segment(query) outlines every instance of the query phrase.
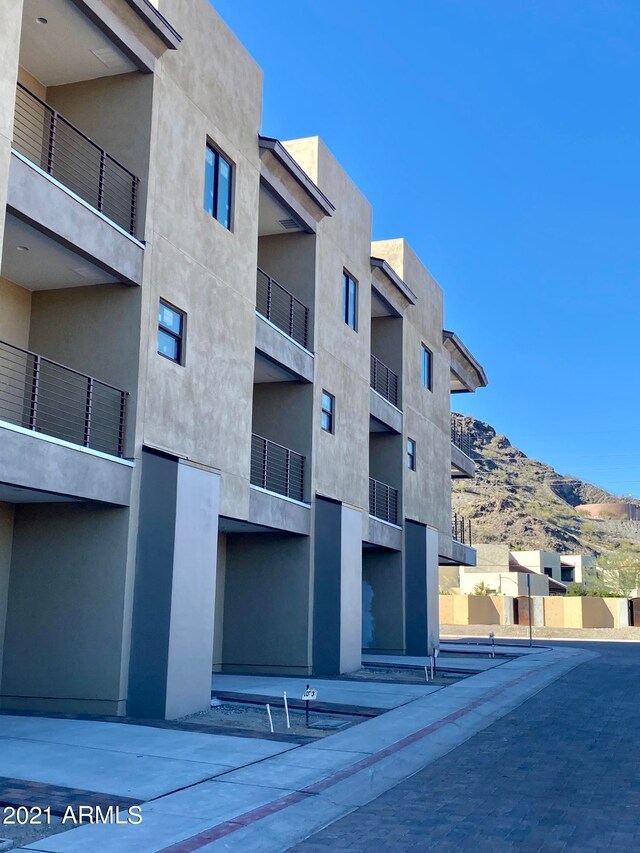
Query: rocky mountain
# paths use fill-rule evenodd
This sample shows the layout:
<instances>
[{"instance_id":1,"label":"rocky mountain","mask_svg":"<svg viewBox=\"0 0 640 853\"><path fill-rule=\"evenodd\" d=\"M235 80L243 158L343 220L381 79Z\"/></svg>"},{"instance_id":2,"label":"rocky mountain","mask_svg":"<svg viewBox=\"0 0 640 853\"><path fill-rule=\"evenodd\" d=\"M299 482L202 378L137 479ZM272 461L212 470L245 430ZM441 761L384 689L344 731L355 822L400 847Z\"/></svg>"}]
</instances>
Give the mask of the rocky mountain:
<instances>
[{"instance_id":1,"label":"rocky mountain","mask_svg":"<svg viewBox=\"0 0 640 853\"><path fill-rule=\"evenodd\" d=\"M490 425L468 416L455 415L459 422L471 433L473 445L472 455L476 461L476 477L472 480L453 480L453 510L471 519L473 541L478 542L499 542L511 545L513 549L548 550L570 553L596 554L622 547L632 548L640 553L640 522L584 519L574 508L583 503L629 501L583 481L561 475L550 466L529 457L513 446L505 436L497 433Z\"/></svg>"}]
</instances>

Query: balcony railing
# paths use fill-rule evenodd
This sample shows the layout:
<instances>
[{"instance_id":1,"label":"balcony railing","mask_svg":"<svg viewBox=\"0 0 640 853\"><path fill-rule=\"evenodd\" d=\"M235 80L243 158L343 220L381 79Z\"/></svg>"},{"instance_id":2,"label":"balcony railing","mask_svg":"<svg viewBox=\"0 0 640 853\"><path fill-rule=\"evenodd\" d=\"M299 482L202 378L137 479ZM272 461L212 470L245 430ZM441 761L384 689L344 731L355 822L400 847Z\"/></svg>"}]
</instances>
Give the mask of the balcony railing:
<instances>
[{"instance_id":1,"label":"balcony railing","mask_svg":"<svg viewBox=\"0 0 640 853\"><path fill-rule=\"evenodd\" d=\"M466 429L461 421L453 415L451 418L451 443L460 449L466 455L471 458L473 447L471 433Z\"/></svg>"},{"instance_id":2,"label":"balcony railing","mask_svg":"<svg viewBox=\"0 0 640 853\"><path fill-rule=\"evenodd\" d=\"M278 444L253 433L251 451L251 468L250 481L254 485L299 501L303 501L304 489L304 456Z\"/></svg>"},{"instance_id":3,"label":"balcony railing","mask_svg":"<svg viewBox=\"0 0 640 853\"><path fill-rule=\"evenodd\" d=\"M386 484L369 477L369 514L379 519L395 524L397 524L398 518L398 490Z\"/></svg>"},{"instance_id":4,"label":"balcony railing","mask_svg":"<svg viewBox=\"0 0 640 853\"><path fill-rule=\"evenodd\" d=\"M308 319L309 309L288 291L258 267L257 272L257 292L256 307L258 312L298 343L306 348L308 340Z\"/></svg>"},{"instance_id":5,"label":"balcony railing","mask_svg":"<svg viewBox=\"0 0 640 853\"><path fill-rule=\"evenodd\" d=\"M0 420L112 455L122 456L124 451L125 423L127 400L127 393L34 353L0 341Z\"/></svg>"},{"instance_id":6,"label":"balcony railing","mask_svg":"<svg viewBox=\"0 0 640 853\"><path fill-rule=\"evenodd\" d=\"M84 134L47 104L18 82L15 108L13 142L14 149L59 181L130 234L136 235L136 218L138 178L93 142Z\"/></svg>"},{"instance_id":7,"label":"balcony railing","mask_svg":"<svg viewBox=\"0 0 640 853\"><path fill-rule=\"evenodd\" d=\"M466 519L461 515L453 512L452 519L452 538L461 543L470 546L472 545L471 530L471 519Z\"/></svg>"},{"instance_id":8,"label":"balcony railing","mask_svg":"<svg viewBox=\"0 0 640 853\"><path fill-rule=\"evenodd\" d=\"M396 407L398 402L398 377L394 372L375 356L371 355L370 360L370 386L373 389Z\"/></svg>"}]
</instances>

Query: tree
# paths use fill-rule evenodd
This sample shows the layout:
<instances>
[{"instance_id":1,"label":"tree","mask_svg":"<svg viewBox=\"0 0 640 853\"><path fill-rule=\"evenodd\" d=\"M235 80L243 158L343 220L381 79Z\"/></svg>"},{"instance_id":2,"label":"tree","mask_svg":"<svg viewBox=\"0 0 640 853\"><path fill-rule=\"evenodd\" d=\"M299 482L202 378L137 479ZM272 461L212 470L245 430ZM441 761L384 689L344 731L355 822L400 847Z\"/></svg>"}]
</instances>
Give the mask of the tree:
<instances>
[{"instance_id":1,"label":"tree","mask_svg":"<svg viewBox=\"0 0 640 853\"><path fill-rule=\"evenodd\" d=\"M600 555L597 560L597 564L604 588L608 591L616 593L621 596L627 597L635 590L640 588L640 552L632 547L622 546L615 551Z\"/></svg>"},{"instance_id":2,"label":"tree","mask_svg":"<svg viewBox=\"0 0 640 853\"><path fill-rule=\"evenodd\" d=\"M474 586L473 593L474 595L485 596L495 595L496 591L487 586L484 582L479 582Z\"/></svg>"}]
</instances>

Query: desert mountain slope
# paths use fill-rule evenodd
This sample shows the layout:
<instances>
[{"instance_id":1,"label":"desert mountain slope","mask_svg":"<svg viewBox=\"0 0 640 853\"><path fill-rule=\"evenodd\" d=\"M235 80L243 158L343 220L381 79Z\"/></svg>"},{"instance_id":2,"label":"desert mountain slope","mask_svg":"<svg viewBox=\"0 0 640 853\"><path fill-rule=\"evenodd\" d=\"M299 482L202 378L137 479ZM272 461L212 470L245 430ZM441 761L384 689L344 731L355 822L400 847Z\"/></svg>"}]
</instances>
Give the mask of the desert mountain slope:
<instances>
[{"instance_id":1,"label":"desert mountain slope","mask_svg":"<svg viewBox=\"0 0 640 853\"><path fill-rule=\"evenodd\" d=\"M602 521L581 518L574 508L581 503L608 502L630 499L613 495L591 484L558 474L552 467L528 457L510 444L506 436L497 434L490 425L466 416L457 416L472 435L476 474L475 479L453 481L453 509L471 519L473 541L478 542L501 542L515 549L548 550L570 553L593 554L612 550L620 546L632 545L640 551L640 522Z\"/></svg>"}]
</instances>

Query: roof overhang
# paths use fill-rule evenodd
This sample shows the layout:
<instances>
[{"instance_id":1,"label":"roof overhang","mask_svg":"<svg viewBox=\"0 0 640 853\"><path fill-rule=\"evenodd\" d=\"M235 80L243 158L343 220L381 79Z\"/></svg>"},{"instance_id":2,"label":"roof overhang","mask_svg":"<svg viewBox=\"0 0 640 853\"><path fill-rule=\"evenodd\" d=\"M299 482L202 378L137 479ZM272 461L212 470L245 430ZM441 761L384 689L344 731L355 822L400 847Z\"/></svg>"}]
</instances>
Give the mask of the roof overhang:
<instances>
[{"instance_id":1,"label":"roof overhang","mask_svg":"<svg viewBox=\"0 0 640 853\"><path fill-rule=\"evenodd\" d=\"M277 139L259 136L259 147L261 151L269 151L294 179L324 215L331 216L335 210L335 206L328 199Z\"/></svg>"},{"instance_id":2,"label":"roof overhang","mask_svg":"<svg viewBox=\"0 0 640 853\"><path fill-rule=\"evenodd\" d=\"M451 355L451 393L474 392L477 388L486 386L488 382L485 372L481 365L471 354L454 332L443 330L443 342L445 347Z\"/></svg>"},{"instance_id":3,"label":"roof overhang","mask_svg":"<svg viewBox=\"0 0 640 853\"><path fill-rule=\"evenodd\" d=\"M397 274L386 260L375 257L371 257L371 267L380 270L391 284L395 287L410 304L415 304L417 300L417 296Z\"/></svg>"},{"instance_id":4,"label":"roof overhang","mask_svg":"<svg viewBox=\"0 0 640 853\"><path fill-rule=\"evenodd\" d=\"M149 27L160 40L170 49L177 49L182 41L182 36L177 32L152 3L147 0L126 0L127 3L134 11Z\"/></svg>"}]
</instances>

